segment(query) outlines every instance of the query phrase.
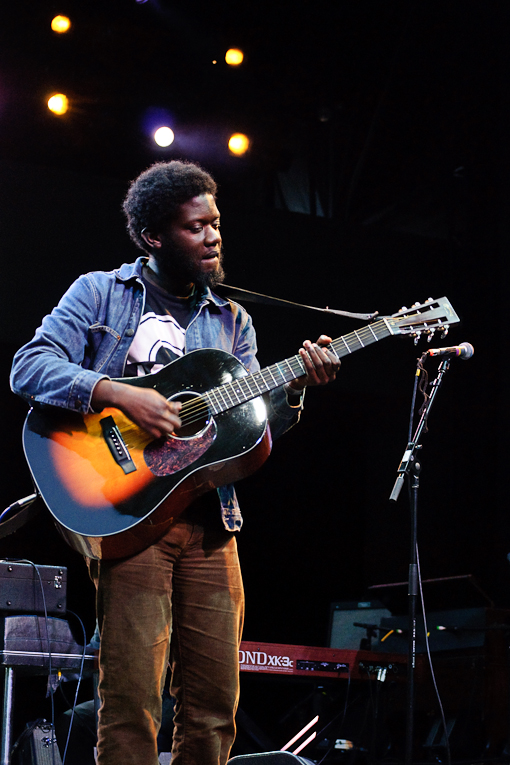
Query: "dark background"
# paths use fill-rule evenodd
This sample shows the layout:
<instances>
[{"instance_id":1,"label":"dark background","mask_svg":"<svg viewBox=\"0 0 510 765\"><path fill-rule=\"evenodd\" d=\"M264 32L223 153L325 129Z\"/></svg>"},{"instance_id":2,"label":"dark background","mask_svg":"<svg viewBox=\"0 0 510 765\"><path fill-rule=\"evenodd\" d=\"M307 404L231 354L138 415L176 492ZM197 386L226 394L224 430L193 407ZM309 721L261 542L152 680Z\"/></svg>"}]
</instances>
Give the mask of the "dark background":
<instances>
[{"instance_id":1,"label":"dark background","mask_svg":"<svg viewBox=\"0 0 510 765\"><path fill-rule=\"evenodd\" d=\"M51 3L20 0L1 9L0 90L0 203L2 286L0 333L2 369L2 508L33 490L20 441L26 406L8 390L11 357L76 276L87 270L114 267L138 255L125 233L120 207L129 180L156 159L187 158L201 162L218 180L228 283L310 305L392 314L403 305L447 295L461 319L444 341L435 336L432 346L472 342L476 352L469 364L454 360L437 399L423 444L418 536L424 578L472 574L496 605L510 608L510 536L506 482L508 472L506 316L509 242L508 143L509 121L508 4L501 1L336 0L224 3L115 0ZM246 522L239 539L247 597L246 640L327 646L330 602L366 598L368 586L406 580L409 555L409 513L406 491L395 505L388 500L405 445L416 360L427 344L391 338L345 360L338 380L327 388L308 390L301 424L275 443L271 458L260 471L237 486ZM93 591L81 559L58 536L44 508L33 522L0 541L0 555L69 566L68 606L93 630ZM295 353L302 341L324 332L336 337L358 327L360 322L290 309L247 305L255 320L263 366ZM177 135L171 148L157 149L145 129L164 114ZM243 159L228 155L227 137L240 129L252 138L251 150ZM57 90L71 96L71 111L60 119L46 110L46 98ZM58 38L49 26L55 13L67 13L74 24L70 33ZM224 64L224 51L233 45L245 50L245 62L236 70ZM432 378L438 365L431 359L426 365ZM464 605L451 602L445 589L444 608Z\"/></svg>"}]
</instances>

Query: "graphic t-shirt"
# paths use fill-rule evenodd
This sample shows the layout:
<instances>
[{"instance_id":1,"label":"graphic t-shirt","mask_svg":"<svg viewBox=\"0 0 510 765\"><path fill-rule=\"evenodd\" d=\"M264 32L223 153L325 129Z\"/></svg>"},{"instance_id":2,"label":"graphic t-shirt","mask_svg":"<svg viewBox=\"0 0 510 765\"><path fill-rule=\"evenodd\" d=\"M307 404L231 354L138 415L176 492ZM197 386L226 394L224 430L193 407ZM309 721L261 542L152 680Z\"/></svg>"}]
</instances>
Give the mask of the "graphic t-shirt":
<instances>
[{"instance_id":1,"label":"graphic t-shirt","mask_svg":"<svg viewBox=\"0 0 510 765\"><path fill-rule=\"evenodd\" d=\"M146 297L144 311L129 351L125 371L125 376L134 377L158 372L164 366L184 354L185 346L185 331L192 317L195 307L195 299L194 294L187 298L179 298L171 295L143 277L143 281L146 289Z\"/></svg>"}]
</instances>

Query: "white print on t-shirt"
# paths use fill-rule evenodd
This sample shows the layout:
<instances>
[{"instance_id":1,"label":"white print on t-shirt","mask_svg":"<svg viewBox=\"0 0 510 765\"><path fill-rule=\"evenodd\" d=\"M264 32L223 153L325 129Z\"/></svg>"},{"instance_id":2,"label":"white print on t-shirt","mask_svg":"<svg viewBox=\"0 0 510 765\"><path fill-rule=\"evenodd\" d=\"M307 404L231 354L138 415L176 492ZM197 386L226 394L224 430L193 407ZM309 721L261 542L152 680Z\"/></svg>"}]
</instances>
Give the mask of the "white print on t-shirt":
<instances>
[{"instance_id":1,"label":"white print on t-shirt","mask_svg":"<svg viewBox=\"0 0 510 765\"><path fill-rule=\"evenodd\" d=\"M164 357L169 353L175 356L184 356L185 340L185 331L171 315L158 315L151 311L143 315L128 354L127 364L152 364L151 373L158 372L170 359ZM139 365L137 375L142 377L147 371Z\"/></svg>"}]
</instances>

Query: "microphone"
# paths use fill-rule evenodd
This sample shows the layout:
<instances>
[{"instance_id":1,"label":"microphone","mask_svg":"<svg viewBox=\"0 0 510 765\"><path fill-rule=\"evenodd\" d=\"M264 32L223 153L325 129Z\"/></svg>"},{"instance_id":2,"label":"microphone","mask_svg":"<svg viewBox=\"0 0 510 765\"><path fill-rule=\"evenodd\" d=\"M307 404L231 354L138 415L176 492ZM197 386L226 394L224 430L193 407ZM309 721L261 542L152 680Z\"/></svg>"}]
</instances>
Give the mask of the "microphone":
<instances>
[{"instance_id":1,"label":"microphone","mask_svg":"<svg viewBox=\"0 0 510 765\"><path fill-rule=\"evenodd\" d=\"M430 349L426 353L426 355L432 357L458 357L464 360L470 359L474 353L474 348L469 342L464 342L460 344L461 345L442 348Z\"/></svg>"}]
</instances>

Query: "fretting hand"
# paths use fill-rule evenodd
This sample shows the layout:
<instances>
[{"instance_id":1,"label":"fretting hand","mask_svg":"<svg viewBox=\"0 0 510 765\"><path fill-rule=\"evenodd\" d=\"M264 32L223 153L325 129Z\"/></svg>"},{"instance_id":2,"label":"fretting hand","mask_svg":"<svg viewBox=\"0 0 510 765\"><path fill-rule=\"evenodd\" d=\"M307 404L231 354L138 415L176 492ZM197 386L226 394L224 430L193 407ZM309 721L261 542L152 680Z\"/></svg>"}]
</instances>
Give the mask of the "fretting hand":
<instances>
[{"instance_id":1,"label":"fretting hand","mask_svg":"<svg viewBox=\"0 0 510 765\"><path fill-rule=\"evenodd\" d=\"M308 386L324 385L334 380L340 368L340 360L335 353L327 348L332 341L330 337L325 335L321 335L316 343L306 340L299 352L302 360L306 369L306 374L288 383L288 386L299 392Z\"/></svg>"}]
</instances>

